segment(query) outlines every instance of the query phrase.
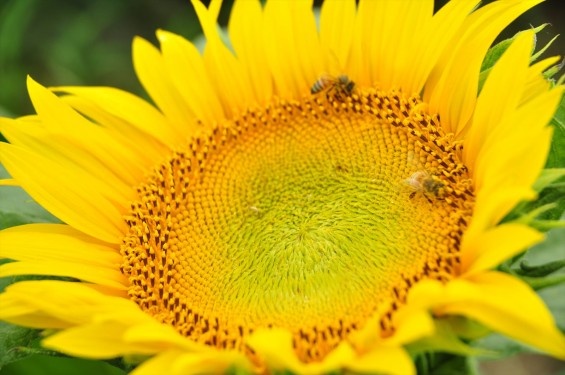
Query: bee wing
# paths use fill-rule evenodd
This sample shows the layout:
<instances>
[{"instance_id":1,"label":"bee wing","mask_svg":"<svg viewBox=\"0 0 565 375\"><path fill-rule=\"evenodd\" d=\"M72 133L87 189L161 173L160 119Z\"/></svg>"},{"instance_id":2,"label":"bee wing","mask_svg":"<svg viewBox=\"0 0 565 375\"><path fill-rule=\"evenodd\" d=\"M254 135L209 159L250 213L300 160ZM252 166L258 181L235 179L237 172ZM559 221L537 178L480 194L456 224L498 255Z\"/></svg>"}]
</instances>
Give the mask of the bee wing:
<instances>
[{"instance_id":1,"label":"bee wing","mask_svg":"<svg viewBox=\"0 0 565 375\"><path fill-rule=\"evenodd\" d=\"M412 187L417 187L421 185L422 181L427 175L426 171L419 170L410 175L409 177L403 180L404 183Z\"/></svg>"},{"instance_id":2,"label":"bee wing","mask_svg":"<svg viewBox=\"0 0 565 375\"><path fill-rule=\"evenodd\" d=\"M407 178L400 180L396 185L395 190L401 193L402 194L411 193L420 190L419 185L420 187L420 184L418 178L417 172L415 172L407 177Z\"/></svg>"}]
</instances>

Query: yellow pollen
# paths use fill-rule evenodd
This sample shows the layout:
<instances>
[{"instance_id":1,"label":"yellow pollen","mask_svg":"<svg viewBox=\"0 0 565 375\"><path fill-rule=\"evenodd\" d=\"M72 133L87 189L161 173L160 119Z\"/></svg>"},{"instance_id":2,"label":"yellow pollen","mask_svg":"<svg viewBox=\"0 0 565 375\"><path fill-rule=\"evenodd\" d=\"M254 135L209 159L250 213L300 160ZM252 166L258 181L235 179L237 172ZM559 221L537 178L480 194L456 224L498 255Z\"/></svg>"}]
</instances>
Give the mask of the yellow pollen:
<instances>
[{"instance_id":1,"label":"yellow pollen","mask_svg":"<svg viewBox=\"0 0 565 375\"><path fill-rule=\"evenodd\" d=\"M318 361L376 314L380 315L381 336L394 334L394 312L405 303L409 289L423 279L447 281L458 274L460 240L472 213L474 197L466 167L460 162L461 144L443 132L438 116L426 113L420 98L372 89L356 89L352 95L306 97L295 101L277 100L264 109L254 109L213 129L208 135L195 138L161 165L138 188L138 198L126 219L130 229L122 242L123 272L130 279L129 296L147 313L193 340L222 349L235 348L253 356L244 339L259 327L281 327L293 333L295 351L304 362Z\"/></svg>"}]
</instances>

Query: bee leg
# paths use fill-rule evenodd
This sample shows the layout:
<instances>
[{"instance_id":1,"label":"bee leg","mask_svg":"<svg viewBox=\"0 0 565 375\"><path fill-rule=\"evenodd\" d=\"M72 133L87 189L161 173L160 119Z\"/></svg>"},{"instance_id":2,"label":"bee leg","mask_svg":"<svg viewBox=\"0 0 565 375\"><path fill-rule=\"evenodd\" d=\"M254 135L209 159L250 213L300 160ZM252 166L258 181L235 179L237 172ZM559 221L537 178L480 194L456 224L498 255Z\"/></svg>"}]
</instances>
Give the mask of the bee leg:
<instances>
[{"instance_id":1,"label":"bee leg","mask_svg":"<svg viewBox=\"0 0 565 375\"><path fill-rule=\"evenodd\" d=\"M433 202L430 198L430 197L425 194L424 195L430 204L433 204Z\"/></svg>"},{"instance_id":2,"label":"bee leg","mask_svg":"<svg viewBox=\"0 0 565 375\"><path fill-rule=\"evenodd\" d=\"M331 97L330 93L336 88L334 86L330 87L330 88L326 90L326 99L329 101L327 102L331 102Z\"/></svg>"},{"instance_id":3,"label":"bee leg","mask_svg":"<svg viewBox=\"0 0 565 375\"><path fill-rule=\"evenodd\" d=\"M341 89L338 87L334 87L335 91L335 95L334 95L337 100L342 101L343 101L342 98L342 93L343 93Z\"/></svg>"},{"instance_id":4,"label":"bee leg","mask_svg":"<svg viewBox=\"0 0 565 375\"><path fill-rule=\"evenodd\" d=\"M413 199L416 194L416 192L412 192L411 194L410 192L409 198L412 199Z\"/></svg>"}]
</instances>

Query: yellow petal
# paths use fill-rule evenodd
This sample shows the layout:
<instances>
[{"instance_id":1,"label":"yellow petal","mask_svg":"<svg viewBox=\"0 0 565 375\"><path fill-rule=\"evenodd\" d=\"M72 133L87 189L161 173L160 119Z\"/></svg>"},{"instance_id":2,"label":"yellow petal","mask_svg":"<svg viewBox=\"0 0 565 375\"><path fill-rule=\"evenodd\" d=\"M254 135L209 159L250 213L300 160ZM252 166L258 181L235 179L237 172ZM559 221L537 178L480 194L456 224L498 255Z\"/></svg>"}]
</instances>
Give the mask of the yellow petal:
<instances>
[{"instance_id":1,"label":"yellow petal","mask_svg":"<svg viewBox=\"0 0 565 375\"><path fill-rule=\"evenodd\" d=\"M512 223L497 226L472 238L464 235L461 248L461 270L464 275L470 275L493 268L510 258L525 250L529 247L543 240L544 236L535 230L525 225Z\"/></svg>"},{"instance_id":2,"label":"yellow petal","mask_svg":"<svg viewBox=\"0 0 565 375\"><path fill-rule=\"evenodd\" d=\"M299 60L296 73L303 75L306 80L306 85L299 94L308 94L311 86L320 76L324 71L326 55L323 54L319 40L316 18L312 10L313 0L302 0L298 1L290 2L292 18L292 24L290 24L294 39L295 48L294 52Z\"/></svg>"},{"instance_id":3,"label":"yellow petal","mask_svg":"<svg viewBox=\"0 0 565 375\"><path fill-rule=\"evenodd\" d=\"M200 353L189 353L178 350L169 350L159 354L137 367L131 374L134 375L145 375L164 374L177 375L216 374L225 373L228 369L233 368L243 371L247 371L251 372L253 368L249 361L243 354L231 351L217 350L210 350Z\"/></svg>"},{"instance_id":4,"label":"yellow petal","mask_svg":"<svg viewBox=\"0 0 565 375\"><path fill-rule=\"evenodd\" d=\"M86 265L115 269L117 265L121 263L122 259L118 249L107 245L67 225L59 224L29 224L10 228L0 231L0 242L2 246L0 250L0 257L25 261L62 261L75 263L79 266ZM20 251L25 248L25 252Z\"/></svg>"},{"instance_id":5,"label":"yellow petal","mask_svg":"<svg viewBox=\"0 0 565 375\"><path fill-rule=\"evenodd\" d=\"M367 7L371 7L368 14L374 14L373 20L367 18L364 38L368 39L369 47L369 70L370 75L369 82L373 84L377 83L384 87L405 89L407 74L412 68L414 59L414 50L417 39L416 35L432 21L434 1L424 0L413 2L390 0L383 1L369 1Z\"/></svg>"},{"instance_id":6,"label":"yellow petal","mask_svg":"<svg viewBox=\"0 0 565 375\"><path fill-rule=\"evenodd\" d=\"M281 97L300 96L307 94L311 86L324 70L321 47L317 38L316 28L314 16L311 10L311 1L300 1L290 2L282 0L268 1L264 9L264 27L263 34L265 49L275 86L275 90Z\"/></svg>"},{"instance_id":7,"label":"yellow petal","mask_svg":"<svg viewBox=\"0 0 565 375\"><path fill-rule=\"evenodd\" d=\"M73 356L96 359L108 359L132 354L139 355L147 355L155 353L155 349L144 345L131 344L124 340L124 336L128 329L128 325L118 322L105 321L107 322L97 323L70 328L55 334L43 340L42 345L47 348L52 349Z\"/></svg>"},{"instance_id":8,"label":"yellow petal","mask_svg":"<svg viewBox=\"0 0 565 375\"><path fill-rule=\"evenodd\" d=\"M129 375L144 375L167 374L173 374L172 369L173 366L177 360L179 358L188 353L181 350L172 349L167 351L159 353L151 358L145 361L133 370Z\"/></svg>"},{"instance_id":9,"label":"yellow petal","mask_svg":"<svg viewBox=\"0 0 565 375\"><path fill-rule=\"evenodd\" d=\"M408 374L415 373L415 369L409 356L403 348L391 342L374 345L368 350L358 355L348 343L343 342L320 362L305 364L298 359L292 345L292 338L290 332L281 329L257 330L249 337L247 342L264 361L268 369L277 371L288 370L298 374L312 375L321 374L344 369L365 373Z\"/></svg>"},{"instance_id":10,"label":"yellow petal","mask_svg":"<svg viewBox=\"0 0 565 375\"><path fill-rule=\"evenodd\" d=\"M207 40L204 55L205 67L211 80L215 87L216 91L221 97L221 101L225 112L227 116L232 116L240 113L253 104L252 96L253 92L244 70L241 64L222 42L217 29L215 20L213 16L199 0L193 0L192 2Z\"/></svg>"},{"instance_id":11,"label":"yellow petal","mask_svg":"<svg viewBox=\"0 0 565 375\"><path fill-rule=\"evenodd\" d=\"M0 277L27 275L37 275L52 276L69 277L110 287L123 290L127 289L128 282L126 277L121 273L117 267L113 268L105 268L97 266L85 264L81 264L79 269L77 263L60 261L26 261L24 262L17 262L7 263L0 266Z\"/></svg>"},{"instance_id":12,"label":"yellow petal","mask_svg":"<svg viewBox=\"0 0 565 375\"><path fill-rule=\"evenodd\" d=\"M480 8L468 16L460 28L461 32L455 34L431 74L425 88L424 99L430 106L430 112L440 113L442 125L447 132L461 133L468 123L475 107L480 67L483 59L488 49L496 37L507 25L523 12L543 0L529 0L531 1L511 2L496 1Z\"/></svg>"},{"instance_id":13,"label":"yellow petal","mask_svg":"<svg viewBox=\"0 0 565 375\"><path fill-rule=\"evenodd\" d=\"M106 286L105 285L93 284L84 283L83 285L99 293L107 296L125 298L123 299L128 299L129 297L127 291L127 289L119 288L119 289Z\"/></svg>"},{"instance_id":14,"label":"yellow petal","mask_svg":"<svg viewBox=\"0 0 565 375\"><path fill-rule=\"evenodd\" d=\"M518 340L536 347L558 358L565 358L565 338L555 325L553 318L541 299L526 284L514 277L498 272L487 272L473 275L467 278L454 280L443 286L438 282L428 282L417 285L411 292L408 298L420 303L432 303L436 307L432 310L440 316L447 315L462 315L476 320L488 327L496 331Z\"/></svg>"},{"instance_id":15,"label":"yellow petal","mask_svg":"<svg viewBox=\"0 0 565 375\"><path fill-rule=\"evenodd\" d=\"M425 0L414 2L383 0L385 1L360 1L354 32L353 48L348 69L352 71L353 79L361 85L375 85L388 88L405 88L406 78L405 74L413 64L413 49L416 43L416 37L423 27L431 21L433 12L433 1Z\"/></svg>"},{"instance_id":16,"label":"yellow petal","mask_svg":"<svg viewBox=\"0 0 565 375\"><path fill-rule=\"evenodd\" d=\"M62 101L70 106L82 115L88 118L92 121L108 130L109 134L117 139L127 148L131 151L135 152L138 164L148 169L154 166L156 160L162 160L164 156L169 154L171 147L175 144L166 145L162 143L157 139L149 135L137 127L133 126L125 121L107 112L87 98L71 95L66 95L61 98ZM98 169L92 173L99 173Z\"/></svg>"},{"instance_id":17,"label":"yellow petal","mask_svg":"<svg viewBox=\"0 0 565 375\"><path fill-rule=\"evenodd\" d=\"M160 30L156 33L160 43L164 61L174 78L173 83L184 100L185 104L194 114L198 119L207 124L212 124L225 118L225 114L217 93L213 86L202 57L196 47L188 41L181 37L172 33ZM198 127L195 127L194 132L200 131Z\"/></svg>"},{"instance_id":18,"label":"yellow petal","mask_svg":"<svg viewBox=\"0 0 565 375\"><path fill-rule=\"evenodd\" d=\"M116 202L125 202L132 197L133 190L130 184L134 181L119 175L119 171L113 169L111 164L106 163L91 152L85 145L85 140L79 140L64 133L53 133L41 123L29 121L20 118L15 120L0 118L0 130L12 145L32 150L40 154L43 158L51 160L60 165L69 165L70 169L88 170L89 186L94 187L102 194L111 198ZM83 181L75 180L75 185Z\"/></svg>"},{"instance_id":19,"label":"yellow petal","mask_svg":"<svg viewBox=\"0 0 565 375\"><path fill-rule=\"evenodd\" d=\"M13 293L2 293L0 296L0 319L9 323L26 327L41 329L61 329L71 327L72 323L54 316L46 315L41 311L32 306L25 304L19 296Z\"/></svg>"},{"instance_id":20,"label":"yellow petal","mask_svg":"<svg viewBox=\"0 0 565 375\"><path fill-rule=\"evenodd\" d=\"M408 58L414 61L418 61L418 64L410 64L403 75L403 87L406 93L420 93L425 83L445 48L451 40L468 15L477 4L478 0L471 1L467 0L451 0L438 11L429 22L424 23L418 32L412 33L415 39L412 49L408 52L412 55Z\"/></svg>"},{"instance_id":21,"label":"yellow petal","mask_svg":"<svg viewBox=\"0 0 565 375\"><path fill-rule=\"evenodd\" d=\"M524 187L505 187L500 188L493 186L488 190L484 188L477 192L475 207L472 220L466 232L465 236L473 237L485 230L495 225L521 201L526 200L532 200L536 198L537 194L533 189Z\"/></svg>"},{"instance_id":22,"label":"yellow petal","mask_svg":"<svg viewBox=\"0 0 565 375\"><path fill-rule=\"evenodd\" d=\"M110 87L84 87L68 86L53 88L53 90L70 93L84 99L88 99L100 108L109 113L119 118L141 130L147 135L154 137L165 144L174 144L179 134L177 134L167 118L151 105L142 99L125 91Z\"/></svg>"},{"instance_id":23,"label":"yellow petal","mask_svg":"<svg viewBox=\"0 0 565 375\"><path fill-rule=\"evenodd\" d=\"M140 81L147 92L175 128L175 131L187 138L190 134L189 130L193 127L189 126L195 122L194 115L185 104L180 94L173 84L166 63L158 50L148 42L140 37L135 37L133 43L133 60L136 73Z\"/></svg>"},{"instance_id":24,"label":"yellow petal","mask_svg":"<svg viewBox=\"0 0 565 375\"><path fill-rule=\"evenodd\" d=\"M407 344L422 338L434 334L434 323L429 314L425 310L411 309L408 305L406 308L401 308L395 317L395 326L398 327L394 335L384 341L387 345L394 344L399 345Z\"/></svg>"},{"instance_id":25,"label":"yellow petal","mask_svg":"<svg viewBox=\"0 0 565 375\"><path fill-rule=\"evenodd\" d=\"M404 349L400 347L379 347L372 351L355 360L348 368L354 372L370 374L410 375L417 373L412 359Z\"/></svg>"},{"instance_id":26,"label":"yellow petal","mask_svg":"<svg viewBox=\"0 0 565 375\"><path fill-rule=\"evenodd\" d=\"M217 21L221 8L223 0L211 0L208 9L211 19L215 23L217 23Z\"/></svg>"},{"instance_id":27,"label":"yellow petal","mask_svg":"<svg viewBox=\"0 0 565 375\"><path fill-rule=\"evenodd\" d=\"M534 32L525 32L520 34L495 64L490 73L478 98L471 126L465 138L463 155L468 168L473 169L476 160L474 156L479 153L484 142L500 122L516 109L520 100L522 88L525 84L528 74L529 57L533 44Z\"/></svg>"},{"instance_id":28,"label":"yellow petal","mask_svg":"<svg viewBox=\"0 0 565 375\"><path fill-rule=\"evenodd\" d=\"M202 353L190 353L180 356L177 361L173 364L171 373L177 375L183 375L216 374L225 373L230 369L236 369L242 371L247 371L251 372L253 367L249 360L241 352L233 351L216 350Z\"/></svg>"},{"instance_id":29,"label":"yellow petal","mask_svg":"<svg viewBox=\"0 0 565 375\"><path fill-rule=\"evenodd\" d=\"M488 134L476 158L474 176L476 189L488 188L496 186L503 188L512 186L516 187L521 186L527 187L531 186L539 174L545 163L549 149L551 138L551 129L545 127L550 120L557 107L563 92L565 88L560 87L541 95L537 98L531 100L518 109L498 125L496 129Z\"/></svg>"},{"instance_id":30,"label":"yellow petal","mask_svg":"<svg viewBox=\"0 0 565 375\"><path fill-rule=\"evenodd\" d=\"M87 120L55 96L52 92L28 77L27 84L29 94L35 108L43 126L52 133L66 136L86 150L103 164L107 166L129 185L135 185L143 175L145 171L137 162L135 155L115 138L109 135L105 129ZM79 158L78 163L86 161Z\"/></svg>"},{"instance_id":31,"label":"yellow petal","mask_svg":"<svg viewBox=\"0 0 565 375\"><path fill-rule=\"evenodd\" d=\"M70 164L62 165L49 160L34 152L8 144L2 143L0 147L3 162L10 173L36 201L57 217L81 231L109 243L118 243L126 229L125 224L121 218L123 207L117 207L107 198L102 196L100 191L96 190L97 184L91 175L74 167ZM123 205L127 202L119 202Z\"/></svg>"},{"instance_id":32,"label":"yellow petal","mask_svg":"<svg viewBox=\"0 0 565 375\"><path fill-rule=\"evenodd\" d=\"M324 49L328 51L330 62L330 68L333 64L337 65L328 71L329 74L335 69L335 73L349 73L338 71L345 67L349 56L353 35L356 12L356 5L354 0L327 0L322 3L320 15L320 41ZM335 63L330 61L334 58L338 60ZM340 28L335 26L340 24Z\"/></svg>"},{"instance_id":33,"label":"yellow petal","mask_svg":"<svg viewBox=\"0 0 565 375\"><path fill-rule=\"evenodd\" d=\"M548 80L543 77L542 73L548 68L556 64L560 59L559 55L542 60L530 67L529 72L528 84L524 87L520 105L523 105L530 100L537 97L542 94L550 90L551 84Z\"/></svg>"},{"instance_id":34,"label":"yellow petal","mask_svg":"<svg viewBox=\"0 0 565 375\"><path fill-rule=\"evenodd\" d=\"M267 367L272 370L289 370L298 374L310 375L321 374L341 369L354 362L355 354L352 348L344 342L326 356L321 363L303 363L297 357L292 345L292 337L290 332L282 329L262 329L254 332L247 340L248 345L263 359Z\"/></svg>"},{"instance_id":35,"label":"yellow petal","mask_svg":"<svg viewBox=\"0 0 565 375\"><path fill-rule=\"evenodd\" d=\"M143 324L138 324L130 328L124 336L124 340L130 343L147 347L151 347L156 352L167 350L172 347L179 348L189 351L199 352L210 351L210 347L206 345L194 342L182 336L171 326L164 324L162 324L154 320Z\"/></svg>"},{"instance_id":36,"label":"yellow petal","mask_svg":"<svg viewBox=\"0 0 565 375\"><path fill-rule=\"evenodd\" d=\"M135 303L127 299L105 295L84 283L49 280L42 280L38 281L22 281L8 286L1 298L8 298L14 306L18 304L26 307L26 311L33 311L37 314L49 318L54 318L66 323L70 326L108 320L126 322L131 325L145 323L153 319L141 311ZM11 316L16 320L16 316Z\"/></svg>"},{"instance_id":37,"label":"yellow petal","mask_svg":"<svg viewBox=\"0 0 565 375\"><path fill-rule=\"evenodd\" d=\"M19 187L21 185L14 179L3 179L1 180L0 181L0 186L15 186Z\"/></svg>"},{"instance_id":38,"label":"yellow petal","mask_svg":"<svg viewBox=\"0 0 565 375\"><path fill-rule=\"evenodd\" d=\"M432 335L434 330L434 323L427 310L429 306L423 306L419 305L415 306L410 305L402 307L394 316L394 325L397 329L392 336L384 338L381 336L380 321L382 315L377 313L359 330L351 333L348 339L357 350L363 353L368 353L383 347L398 347L415 341L424 337Z\"/></svg>"},{"instance_id":39,"label":"yellow petal","mask_svg":"<svg viewBox=\"0 0 565 375\"><path fill-rule=\"evenodd\" d=\"M272 99L273 91L273 84L265 50L264 40L256 37L263 34L263 17L261 3L257 0L236 0L231 11L229 26L229 35L236 55L246 73L249 78L254 94L254 99L261 105L265 105Z\"/></svg>"}]
</instances>

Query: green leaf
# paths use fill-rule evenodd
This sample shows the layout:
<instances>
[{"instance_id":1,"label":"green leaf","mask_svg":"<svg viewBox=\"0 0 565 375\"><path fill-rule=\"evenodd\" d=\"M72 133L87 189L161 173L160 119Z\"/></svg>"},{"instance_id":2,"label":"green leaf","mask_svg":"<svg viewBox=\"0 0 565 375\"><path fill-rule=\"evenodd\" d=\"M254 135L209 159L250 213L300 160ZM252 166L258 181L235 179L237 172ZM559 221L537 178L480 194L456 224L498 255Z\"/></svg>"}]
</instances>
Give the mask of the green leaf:
<instances>
[{"instance_id":1,"label":"green leaf","mask_svg":"<svg viewBox=\"0 0 565 375\"><path fill-rule=\"evenodd\" d=\"M533 187L536 192L540 192L547 187L548 187L555 182L561 179L565 176L565 168L545 168L542 172L534 184Z\"/></svg>"},{"instance_id":2,"label":"green leaf","mask_svg":"<svg viewBox=\"0 0 565 375\"><path fill-rule=\"evenodd\" d=\"M546 80L550 80L554 85L555 81L553 77L562 69L565 64L565 60L563 60L560 64L554 65L549 68L545 71L543 72L543 76ZM559 83L562 80L563 76L559 78L558 83L559 85L563 82Z\"/></svg>"},{"instance_id":3,"label":"green leaf","mask_svg":"<svg viewBox=\"0 0 565 375\"><path fill-rule=\"evenodd\" d=\"M565 283L565 254L563 250L563 244L565 244L565 228L561 228L551 230L547 232L545 241L531 248L525 253L518 268L510 271L520 277L534 289L538 290L555 286Z\"/></svg>"},{"instance_id":4,"label":"green leaf","mask_svg":"<svg viewBox=\"0 0 565 375\"><path fill-rule=\"evenodd\" d=\"M563 225L557 221L565 212L565 179L563 176L565 172L565 97L564 94L551 121L554 130L549 153L545 168L536 182L533 187L540 194L538 200L531 202L522 202L515 207L512 211L502 222L506 222L516 220L521 217L522 221L526 220L528 224L533 226L540 230L545 231ZM540 213L534 217L524 217L533 211L549 204L555 204L551 208Z\"/></svg>"},{"instance_id":5,"label":"green leaf","mask_svg":"<svg viewBox=\"0 0 565 375\"><path fill-rule=\"evenodd\" d=\"M451 375L455 374L468 375L479 375L477 360L472 357L455 357L450 360L443 363L437 367L433 370L432 375Z\"/></svg>"},{"instance_id":6,"label":"green leaf","mask_svg":"<svg viewBox=\"0 0 565 375\"><path fill-rule=\"evenodd\" d=\"M524 202L518 205L502 222L515 222L529 225L543 232L556 228L563 227L563 221L558 219L565 211L565 200L562 199L565 189L551 189L537 200L532 202Z\"/></svg>"},{"instance_id":7,"label":"green leaf","mask_svg":"<svg viewBox=\"0 0 565 375\"><path fill-rule=\"evenodd\" d=\"M537 291L551 287L560 285L565 284L565 275L551 275L553 276L542 277L544 278L530 277L522 277L522 280L529 284L531 288Z\"/></svg>"},{"instance_id":8,"label":"green leaf","mask_svg":"<svg viewBox=\"0 0 565 375\"><path fill-rule=\"evenodd\" d=\"M492 68L496 63L501 56L518 36L525 31L520 31L511 38L502 41L491 48L489 50L485 56L480 70L479 85L479 92L480 92ZM540 49L537 53L533 54L530 60L532 62L536 60L549 47L556 38L554 38L546 45ZM544 24L532 29L536 34L545 28L549 24ZM535 44L534 49L535 51Z\"/></svg>"},{"instance_id":9,"label":"green leaf","mask_svg":"<svg viewBox=\"0 0 565 375\"><path fill-rule=\"evenodd\" d=\"M565 73L558 78L556 83L554 84L557 85L561 85L565 84ZM564 59L560 65L561 66L563 66L565 64L565 60Z\"/></svg>"},{"instance_id":10,"label":"green leaf","mask_svg":"<svg viewBox=\"0 0 565 375\"><path fill-rule=\"evenodd\" d=\"M38 343L39 341L39 331L9 324L4 322L0 322L0 369L10 363L21 359L33 354L38 350L41 350Z\"/></svg>"},{"instance_id":11,"label":"green leaf","mask_svg":"<svg viewBox=\"0 0 565 375\"><path fill-rule=\"evenodd\" d=\"M562 228L556 229L546 232L546 240L530 248L525 255L523 261L534 265L538 265L550 263L559 260L565 259L565 253L563 250L563 244L565 244L565 229Z\"/></svg>"},{"instance_id":12,"label":"green leaf","mask_svg":"<svg viewBox=\"0 0 565 375\"><path fill-rule=\"evenodd\" d=\"M517 273L524 276L533 277L544 277L565 267L565 259L563 259L536 266L532 266L526 261L522 261L520 264L520 268Z\"/></svg>"},{"instance_id":13,"label":"green leaf","mask_svg":"<svg viewBox=\"0 0 565 375\"><path fill-rule=\"evenodd\" d=\"M562 177L556 180L548 183L549 176L544 176L545 181L538 180L534 186L534 190L542 189L537 200L528 202L524 201L520 203L504 218L503 222L513 221L530 225L541 231L546 231L555 228L563 227L563 222L559 220L565 212L565 184Z\"/></svg>"},{"instance_id":14,"label":"green leaf","mask_svg":"<svg viewBox=\"0 0 565 375\"><path fill-rule=\"evenodd\" d=\"M231 367L226 371L225 375L250 375L252 374L248 371L240 368L235 367Z\"/></svg>"},{"instance_id":15,"label":"green leaf","mask_svg":"<svg viewBox=\"0 0 565 375\"><path fill-rule=\"evenodd\" d=\"M61 221L47 211L30 197L22 188L15 186L0 186L0 194L2 198L0 201L0 229L8 228L13 226L31 223L60 223ZM10 178L3 166L0 164L0 178Z\"/></svg>"},{"instance_id":16,"label":"green leaf","mask_svg":"<svg viewBox=\"0 0 565 375\"><path fill-rule=\"evenodd\" d=\"M565 289L565 253L562 248L565 243L565 228L549 230L546 234L546 240L530 249L525 253L521 255L521 263L513 267L506 266L505 271L520 278L532 287L544 301L553 316L558 327L565 333ZM475 341L472 345L481 348L496 351L500 359L520 352L533 351L533 349L497 334Z\"/></svg>"},{"instance_id":17,"label":"green leaf","mask_svg":"<svg viewBox=\"0 0 565 375\"><path fill-rule=\"evenodd\" d=\"M0 229L10 228L9 227L31 223L60 223L61 221L51 214L38 204L26 193L20 187L6 186L0 187L2 196L3 197L0 201Z\"/></svg>"},{"instance_id":18,"label":"green leaf","mask_svg":"<svg viewBox=\"0 0 565 375\"><path fill-rule=\"evenodd\" d=\"M546 45L539 49L536 53L531 56L530 61L530 62L534 62L538 60L546 51L553 43L557 39L559 35L557 35L551 39ZM534 29L536 34L544 28L550 24L544 24L539 27L535 29ZM552 78L553 75L548 76ZM535 45L534 48L535 50Z\"/></svg>"},{"instance_id":19,"label":"green leaf","mask_svg":"<svg viewBox=\"0 0 565 375\"><path fill-rule=\"evenodd\" d=\"M57 357L42 355L34 355L20 361L12 363L0 371L0 375L30 375L34 374L49 375L125 375L125 372L103 361L88 360L84 359L63 357Z\"/></svg>"},{"instance_id":20,"label":"green leaf","mask_svg":"<svg viewBox=\"0 0 565 375\"><path fill-rule=\"evenodd\" d=\"M477 363L475 359L471 357L457 356L440 353L429 353L424 355L418 356L415 360L418 375L451 375L455 374L460 375L478 375Z\"/></svg>"},{"instance_id":21,"label":"green leaf","mask_svg":"<svg viewBox=\"0 0 565 375\"><path fill-rule=\"evenodd\" d=\"M120 358L107 361L96 361L68 358L60 353L42 348L40 342L42 338L41 331L0 322L0 375L13 375L46 374L61 375L68 374L117 375L125 374L121 369L128 371L134 367L127 364Z\"/></svg>"},{"instance_id":22,"label":"green leaf","mask_svg":"<svg viewBox=\"0 0 565 375\"><path fill-rule=\"evenodd\" d=\"M490 48L485 57L481 66L481 72L482 72L491 68L494 66L500 57L507 49L517 37L525 31L520 31L510 38L502 41ZM536 34L544 29L549 24L543 24L533 29ZM549 45L547 45L542 48L542 52L549 47ZM539 57L537 54L532 57Z\"/></svg>"},{"instance_id":23,"label":"green leaf","mask_svg":"<svg viewBox=\"0 0 565 375\"><path fill-rule=\"evenodd\" d=\"M534 349L497 333L493 333L483 338L473 341L471 345L482 350L488 351L495 354L491 355L484 359L491 360L502 359L523 352L533 352Z\"/></svg>"},{"instance_id":24,"label":"green leaf","mask_svg":"<svg viewBox=\"0 0 565 375\"><path fill-rule=\"evenodd\" d=\"M565 332L565 298L562 297L565 296L565 283L552 286L539 291L538 293L545 303L551 312L556 324L562 332Z\"/></svg>"},{"instance_id":25,"label":"green leaf","mask_svg":"<svg viewBox=\"0 0 565 375\"><path fill-rule=\"evenodd\" d=\"M551 121L554 129L551 146L547 162L546 163L546 168L561 168L565 167L565 95L564 95Z\"/></svg>"},{"instance_id":26,"label":"green leaf","mask_svg":"<svg viewBox=\"0 0 565 375\"><path fill-rule=\"evenodd\" d=\"M451 319L435 319L434 321L435 325L434 334L433 336L423 338L413 343L408 344L407 348L411 355L428 352L439 352L450 353L455 355L470 356L476 356L480 355L484 356L493 354L468 345L460 339L452 324Z\"/></svg>"}]
</instances>

